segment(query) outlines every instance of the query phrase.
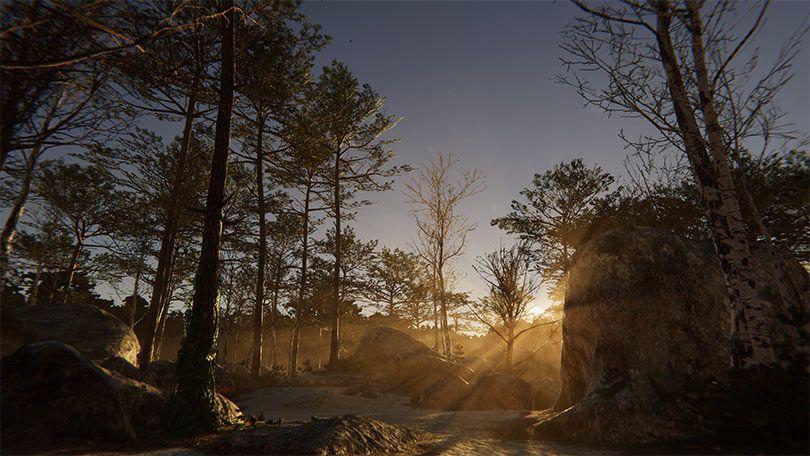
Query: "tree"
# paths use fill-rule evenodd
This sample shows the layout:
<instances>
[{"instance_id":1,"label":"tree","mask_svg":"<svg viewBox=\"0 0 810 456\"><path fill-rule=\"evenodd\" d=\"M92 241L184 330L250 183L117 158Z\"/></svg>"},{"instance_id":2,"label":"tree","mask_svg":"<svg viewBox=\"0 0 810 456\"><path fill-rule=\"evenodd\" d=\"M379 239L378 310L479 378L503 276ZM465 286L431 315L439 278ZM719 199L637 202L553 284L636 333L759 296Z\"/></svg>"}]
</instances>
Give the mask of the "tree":
<instances>
[{"instance_id":1,"label":"tree","mask_svg":"<svg viewBox=\"0 0 810 456\"><path fill-rule=\"evenodd\" d=\"M90 239L110 234L112 222L115 218L116 200L117 195L105 172L94 166L83 167L77 163L66 164L60 161L44 162L37 192L45 204L43 209L52 215L52 217L70 231L74 243L69 263L66 272L66 278L63 290L65 294L63 304L68 302L73 279L79 265L80 257Z\"/></svg>"},{"instance_id":2,"label":"tree","mask_svg":"<svg viewBox=\"0 0 810 456\"><path fill-rule=\"evenodd\" d=\"M299 342L308 287L308 264L310 252L310 236L320 221L312 215L324 211L326 207L317 205L317 200L322 199L323 185L322 177L328 156L324 150L315 143L309 135L307 127L310 123L305 117L308 112L299 110L295 112L285 128L285 137L289 138L290 148L283 154L276 156L273 164L276 177L282 184L295 192L291 196L289 212L300 218L300 229L299 233L301 245L300 253L297 296L293 299L292 307L295 315L290 344L289 372L291 376L296 375L297 369Z\"/></svg>"},{"instance_id":3,"label":"tree","mask_svg":"<svg viewBox=\"0 0 810 456\"><path fill-rule=\"evenodd\" d=\"M645 119L658 131L660 138L641 138L641 145L669 144L686 154L701 203L705 210L716 252L725 277L733 319L733 365L743 368L771 364L774 359L766 322L768 304L758 296L749 239L730 161L739 139L762 119L767 119L767 107L772 105L773 97L790 78L791 67L804 31L794 36L762 78L739 85L728 83L751 76L755 61L748 62L741 71L735 69L735 62L752 39L763 22L768 2L742 15L752 22L743 36L734 33L740 20L727 19L738 12L736 2L723 2L717 5L691 0L681 2L661 1L624 1L620 4L592 7L579 0L573 2L587 14L566 28L564 49L571 57L566 62L573 78L559 80L572 84L586 101L609 112L616 112ZM600 71L608 76L606 89L594 87L581 77L583 71ZM729 100L752 100L745 109ZM744 86L752 89L743 94Z\"/></svg>"},{"instance_id":4,"label":"tree","mask_svg":"<svg viewBox=\"0 0 810 456\"><path fill-rule=\"evenodd\" d=\"M616 192L609 193L615 179L597 166L588 168L580 158L569 162L556 165L553 169L534 176L531 186L519 192L526 202L515 200L511 202L511 212L505 216L493 219L491 224L518 236L527 243L526 247L530 249L535 267L540 274L542 281L550 285L551 296L561 301L565 285L565 273L570 265L574 252L594 218L596 207L616 198Z\"/></svg>"},{"instance_id":5,"label":"tree","mask_svg":"<svg viewBox=\"0 0 810 456\"><path fill-rule=\"evenodd\" d=\"M361 85L344 64L335 61L324 69L311 91L310 118L314 121L310 128L314 130L319 145L331 154L333 163L332 173L328 177L331 188L331 208L336 236L334 256L335 262L332 290L332 329L329 364L333 364L339 359L340 333L339 299L341 283L342 243L340 239L343 233L341 223L343 219L351 217L351 210L357 203L349 205L356 191L382 191L390 189L391 183L390 178L407 169L403 167L386 167L395 154L386 147L395 140L379 138L399 121L395 116L387 115L382 111L385 100L368 85ZM345 207L349 213L341 212ZM370 204L361 200L360 204Z\"/></svg>"},{"instance_id":6,"label":"tree","mask_svg":"<svg viewBox=\"0 0 810 456\"><path fill-rule=\"evenodd\" d=\"M396 248L392 250L385 246L368 267L369 278L366 293L366 298L384 310L388 316L394 318L403 316L401 308L418 297L414 296L421 292L420 273L421 265L417 255ZM416 327L421 323L417 320Z\"/></svg>"},{"instance_id":7,"label":"tree","mask_svg":"<svg viewBox=\"0 0 810 456\"><path fill-rule=\"evenodd\" d=\"M181 8L179 20L193 25L166 36L151 40L145 52L136 56L117 60L119 86L124 92L124 99L132 99L130 106L141 114L152 115L161 120L181 120L183 125L168 190L170 201L163 219L159 223L163 226L149 310L145 320L143 341L139 358L140 366L146 366L153 358L155 333L172 278L173 254L176 250L181 221L186 208L179 203L189 178L191 152L195 122L205 113L204 104L214 97L206 83L211 77L211 67L215 59L215 42L217 38L214 28L197 19L200 13L194 9L187 10ZM165 2L157 1L150 4L143 14L150 14L157 18L170 13L179 7L176 1Z\"/></svg>"},{"instance_id":8,"label":"tree","mask_svg":"<svg viewBox=\"0 0 810 456\"><path fill-rule=\"evenodd\" d=\"M258 376L261 365L267 253L267 216L270 206L266 193L265 163L269 155L275 153L284 145L277 141L273 142L280 134L279 122L288 117L295 104L300 101L300 94L308 83L313 60L312 52L325 45L325 39L316 28L311 27L297 10L297 2L277 2L262 12L260 25L240 27L240 42L245 44L240 49L239 57L242 64L238 73L238 83L243 102L237 106L236 112L242 123L241 128L246 139L244 148L252 151L241 155L251 162L255 173L255 200L254 211L258 219L257 268L255 287L253 338L253 348L251 366L252 375ZM273 136L264 138L269 133Z\"/></svg>"},{"instance_id":9,"label":"tree","mask_svg":"<svg viewBox=\"0 0 810 456\"><path fill-rule=\"evenodd\" d=\"M36 184L36 170L41 158L47 153L61 147L86 145L105 138L120 127L121 115L114 100L107 89L108 69L101 65L95 65L62 80L49 82L47 88L36 89L47 93L36 92L37 100L30 100L26 103L37 105L22 107L24 113L9 114L27 116L9 120L15 125L3 125L10 136L3 138L5 153L2 167L4 200L8 198L10 209L0 236L0 282L5 275L9 257L12 253L13 239L31 193ZM6 92L15 88L3 86L3 96L9 98L16 98Z\"/></svg>"},{"instance_id":10,"label":"tree","mask_svg":"<svg viewBox=\"0 0 810 456\"><path fill-rule=\"evenodd\" d=\"M267 230L270 241L268 248L268 280L271 293L271 303L269 324L271 332L272 346L270 360L271 367L277 365L278 342L277 335L277 317L279 313L279 302L281 293L291 285L287 283L290 270L294 268L294 260L302 255L296 248L301 236L301 218L294 214L283 212L277 215L276 220L270 222Z\"/></svg>"},{"instance_id":11,"label":"tree","mask_svg":"<svg viewBox=\"0 0 810 456\"><path fill-rule=\"evenodd\" d=\"M407 184L404 192L417 226L417 237L416 248L419 254L431 267L434 278L434 302L438 301L441 314L441 328L443 336L443 350L446 357L453 354L448 325L445 275L452 260L462 254L467 240L467 234L476 228L464 215L458 212L458 206L464 200L485 190L483 174L477 170L466 171L461 177L453 178L452 169L457 160L448 155L440 155L428 164L422 165Z\"/></svg>"},{"instance_id":12,"label":"tree","mask_svg":"<svg viewBox=\"0 0 810 456\"><path fill-rule=\"evenodd\" d=\"M343 315L344 311L351 308L355 302L361 299L368 294L368 270L378 243L377 239L365 242L359 239L351 227L345 226L339 239L341 243L342 260L340 266L341 281L338 298L339 308L339 314ZM316 243L320 254L328 255L336 250L335 244L338 238L333 229L329 229L326 233L324 238ZM324 267L330 271L334 270L334 262L324 259ZM331 318L331 306L328 312Z\"/></svg>"},{"instance_id":13,"label":"tree","mask_svg":"<svg viewBox=\"0 0 810 456\"><path fill-rule=\"evenodd\" d=\"M234 77L235 69L234 46L235 14L233 0L222 5L222 11L226 13L222 20L219 97L214 146L205 211L200 257L194 283L194 295L191 308L187 315L186 332L178 355L176 376L177 386L170 405L170 427L180 434L192 434L217 430L224 424L219 408L214 386L215 342L217 330L219 269L219 253L222 237L222 216L228 172L228 161L230 150L231 122L234 94Z\"/></svg>"},{"instance_id":14,"label":"tree","mask_svg":"<svg viewBox=\"0 0 810 456\"><path fill-rule=\"evenodd\" d=\"M476 271L489 287L489 295L480 301L473 311L480 321L485 324L506 343L505 364L507 370L512 369L513 361L514 343L522 335L537 326L531 326L516 332L519 321L526 317L528 307L538 286L533 280L530 273L531 257L525 244L520 244L507 249L502 246L496 251L478 258L474 267ZM485 316L494 315L502 329L501 331Z\"/></svg>"}]
</instances>

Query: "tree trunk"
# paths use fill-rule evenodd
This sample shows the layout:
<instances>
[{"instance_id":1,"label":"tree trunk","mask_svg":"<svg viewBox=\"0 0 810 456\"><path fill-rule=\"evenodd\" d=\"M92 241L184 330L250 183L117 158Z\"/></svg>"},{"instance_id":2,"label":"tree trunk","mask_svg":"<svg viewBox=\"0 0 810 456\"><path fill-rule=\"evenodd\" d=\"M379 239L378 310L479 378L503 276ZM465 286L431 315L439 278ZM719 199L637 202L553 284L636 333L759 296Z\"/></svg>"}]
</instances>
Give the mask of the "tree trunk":
<instances>
[{"instance_id":1,"label":"tree trunk","mask_svg":"<svg viewBox=\"0 0 810 456\"><path fill-rule=\"evenodd\" d=\"M68 274L64 290L63 304L68 304L70 294L70 290L78 263L78 258L81 252L83 245L83 240L81 236L77 235L76 243L74 246L71 256L70 264L67 272Z\"/></svg>"},{"instance_id":2,"label":"tree trunk","mask_svg":"<svg viewBox=\"0 0 810 456\"><path fill-rule=\"evenodd\" d=\"M37 262L37 266L34 281L32 285L32 291L28 301L29 305L33 306L37 304L38 299L39 285L43 268L44 258L44 253Z\"/></svg>"},{"instance_id":3,"label":"tree trunk","mask_svg":"<svg viewBox=\"0 0 810 456\"><path fill-rule=\"evenodd\" d=\"M334 272L333 270L331 323L332 329L329 362L329 366L334 366L339 359L340 341L340 320L339 315L340 307L339 303L340 299L340 287L341 249L341 243L342 237L341 228L340 173L340 152L335 152L334 181L334 209L335 221Z\"/></svg>"},{"instance_id":4,"label":"tree trunk","mask_svg":"<svg viewBox=\"0 0 810 456\"><path fill-rule=\"evenodd\" d=\"M280 286L279 282L280 272L278 271L280 268L280 261L276 269L277 269L272 298L272 305L270 319L270 324L272 344L270 367L274 367L277 363L277 354L278 348L276 324L276 317L278 305L279 290Z\"/></svg>"},{"instance_id":5,"label":"tree trunk","mask_svg":"<svg viewBox=\"0 0 810 456\"><path fill-rule=\"evenodd\" d=\"M452 357L452 343L449 331L446 298L445 285L442 267L437 270L438 279L440 312L442 333L444 345L444 355L449 358Z\"/></svg>"},{"instance_id":6,"label":"tree trunk","mask_svg":"<svg viewBox=\"0 0 810 456\"><path fill-rule=\"evenodd\" d=\"M160 359L162 355L162 351L165 338L165 327L170 305L176 289L178 279L172 275L168 291L164 297L161 307L160 313L158 321L155 339L156 339L155 346L152 352L152 359ZM175 252L171 268L173 273L177 253Z\"/></svg>"},{"instance_id":7,"label":"tree trunk","mask_svg":"<svg viewBox=\"0 0 810 456\"><path fill-rule=\"evenodd\" d=\"M8 269L13 240L16 233L16 226L22 216L31 188L37 158L39 154L39 147L29 152L26 161L26 167L23 176L18 194L11 208L0 235L0 290L3 290L5 286L5 279Z\"/></svg>"},{"instance_id":8,"label":"tree trunk","mask_svg":"<svg viewBox=\"0 0 810 456\"><path fill-rule=\"evenodd\" d=\"M700 62L696 55L696 64L699 74L704 73L700 96L702 108L714 119L706 119L709 138L713 156L709 157L682 78L670 33L671 10L668 2L660 2L657 17L657 38L663 66L667 77L667 82L686 151L695 179L697 190L710 222L714 245L726 280L727 294L732 312L733 365L740 367L770 362L773 357L763 319L763 304L756 298L756 284L750 262L750 253L745 228L726 157L722 144L716 149L719 132L711 93L707 84L705 61ZM700 41L698 57L702 48L702 36L693 32L693 48ZM748 316L753 316L757 334L750 334Z\"/></svg>"},{"instance_id":9,"label":"tree trunk","mask_svg":"<svg viewBox=\"0 0 810 456\"><path fill-rule=\"evenodd\" d=\"M440 353L444 351L442 342L443 340L440 335L439 322L438 312L437 297L436 283L435 272L435 267L432 276L432 295L431 293L433 308L433 315L434 331L435 347L436 351Z\"/></svg>"},{"instance_id":10,"label":"tree trunk","mask_svg":"<svg viewBox=\"0 0 810 456\"><path fill-rule=\"evenodd\" d=\"M156 327L162 302L171 280L173 259L177 240L177 235L182 208L179 201L175 198L169 209L161 240L157 266L152 294L150 299L149 308L144 323L143 336L143 345L139 354L139 365L144 367L151 362L154 349ZM172 196L177 197L184 191L185 171L192 134L193 122L196 115L197 95L201 75L197 73L187 103L182 139L172 183Z\"/></svg>"},{"instance_id":11,"label":"tree trunk","mask_svg":"<svg viewBox=\"0 0 810 456\"><path fill-rule=\"evenodd\" d=\"M218 112L215 127L214 147L205 212L200 258L194 283L194 295L186 326L186 331L177 360L176 377L177 385L170 407L169 427L179 434L190 435L218 430L224 423L217 406L214 379L219 292L219 258L222 236L222 224L230 147L231 123L234 93L235 58L234 53L234 32L235 28L234 1L230 0L222 5L227 11L223 21Z\"/></svg>"},{"instance_id":12,"label":"tree trunk","mask_svg":"<svg viewBox=\"0 0 810 456\"><path fill-rule=\"evenodd\" d=\"M515 339L514 334L514 326L510 326L508 329L506 353L505 368L507 371L512 369L513 363L513 352Z\"/></svg>"},{"instance_id":13,"label":"tree trunk","mask_svg":"<svg viewBox=\"0 0 810 456\"><path fill-rule=\"evenodd\" d=\"M715 108L714 91L710 81L703 44L703 28L698 4L693 0L687 0L686 4L689 17L691 41L699 92L700 108L703 114L713 170L716 174L724 213L718 219L725 222L719 225L719 234L716 246L726 278L728 292L732 306L736 311L734 322L735 331L743 334L749 340L742 341L738 339L734 349L735 364L742 367L772 364L775 360L768 327L768 303L758 296L755 273L745 224L729 164L729 159L722 137L722 131Z\"/></svg>"},{"instance_id":14,"label":"tree trunk","mask_svg":"<svg viewBox=\"0 0 810 456\"><path fill-rule=\"evenodd\" d=\"M26 164L19 191L11 208L0 235L0 291L5 288L5 279L8 269L9 260L12 250L13 239L15 235L17 224L22 216L24 211L34 178L37 161L42 152L45 137L41 136L26 158ZM51 121L61 103L65 91L61 91L55 99L41 125L41 130L46 131L50 126Z\"/></svg>"},{"instance_id":15,"label":"tree trunk","mask_svg":"<svg viewBox=\"0 0 810 456\"><path fill-rule=\"evenodd\" d=\"M260 125L257 133L256 152L256 182L258 201L259 239L259 245L254 313L253 344L251 372L254 377L259 377L262 353L263 310L266 254L267 248L266 222L264 189L263 156L262 144L264 119L260 115L259 120Z\"/></svg>"},{"instance_id":16,"label":"tree trunk","mask_svg":"<svg viewBox=\"0 0 810 456\"><path fill-rule=\"evenodd\" d=\"M141 272L141 263L139 263L136 272L134 280L133 293L131 299L129 321L129 325L134 331L135 323L135 317L137 306L137 300L139 296L139 288Z\"/></svg>"},{"instance_id":17,"label":"tree trunk","mask_svg":"<svg viewBox=\"0 0 810 456\"><path fill-rule=\"evenodd\" d=\"M304 299L306 290L307 282L308 244L309 217L311 190L309 186L305 192L303 215L302 253L301 266L301 274L294 327L291 338L289 376L294 377L297 373L298 351Z\"/></svg>"}]
</instances>

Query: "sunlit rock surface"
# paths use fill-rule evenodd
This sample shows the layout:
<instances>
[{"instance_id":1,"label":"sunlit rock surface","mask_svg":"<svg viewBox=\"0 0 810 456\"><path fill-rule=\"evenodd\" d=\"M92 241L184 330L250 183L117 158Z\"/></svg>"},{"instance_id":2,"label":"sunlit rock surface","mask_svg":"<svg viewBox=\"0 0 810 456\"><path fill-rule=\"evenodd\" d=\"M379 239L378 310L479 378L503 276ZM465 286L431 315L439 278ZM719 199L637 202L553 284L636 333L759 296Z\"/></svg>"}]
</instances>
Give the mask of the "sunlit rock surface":
<instances>
[{"instance_id":1,"label":"sunlit rock surface","mask_svg":"<svg viewBox=\"0 0 810 456\"><path fill-rule=\"evenodd\" d=\"M449 375L455 375L467 381L475 374L470 368L442 357L428 347L399 330L386 327L377 327L366 330L351 360L358 370L367 374L386 390L411 395L418 394L442 381Z\"/></svg>"},{"instance_id":2,"label":"sunlit rock surface","mask_svg":"<svg viewBox=\"0 0 810 456\"><path fill-rule=\"evenodd\" d=\"M669 231L653 229L616 229L603 234L581 247L569 272L565 303L562 358L562 391L555 408L560 414L535 426L537 435L571 440L614 443L640 443L683 438L709 431L706 425L688 399L716 384L724 382L730 367L730 311L724 298L724 280L711 245L682 240ZM771 327L774 346L783 366L806 368L807 336L809 283L807 273L794 259L759 246L755 251L761 296L772 304Z\"/></svg>"},{"instance_id":3,"label":"sunlit rock surface","mask_svg":"<svg viewBox=\"0 0 810 456\"><path fill-rule=\"evenodd\" d=\"M461 405L461 410L531 410L533 406L533 393L531 385L514 373L495 373L478 378L468 397L466 397Z\"/></svg>"},{"instance_id":4,"label":"sunlit rock surface","mask_svg":"<svg viewBox=\"0 0 810 456\"><path fill-rule=\"evenodd\" d=\"M119 357L137 366L137 355L140 348L138 340L134 332L116 316L94 306L85 304L51 305L40 304L35 306L2 306L2 354L7 355L23 345L49 340L57 341L70 345L92 361L101 362L110 357Z\"/></svg>"}]
</instances>

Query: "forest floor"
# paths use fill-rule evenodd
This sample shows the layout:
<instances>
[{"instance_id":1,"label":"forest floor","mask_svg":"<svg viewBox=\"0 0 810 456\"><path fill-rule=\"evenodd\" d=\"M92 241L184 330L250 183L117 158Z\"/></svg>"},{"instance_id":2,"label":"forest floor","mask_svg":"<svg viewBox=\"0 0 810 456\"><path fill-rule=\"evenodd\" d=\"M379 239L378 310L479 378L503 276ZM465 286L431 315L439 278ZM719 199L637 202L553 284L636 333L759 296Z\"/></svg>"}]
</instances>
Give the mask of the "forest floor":
<instances>
[{"instance_id":1,"label":"forest floor","mask_svg":"<svg viewBox=\"0 0 810 456\"><path fill-rule=\"evenodd\" d=\"M282 425L295 426L315 419L347 415L359 415L394 425L406 426L421 436L414 446L413 454L470 456L485 455L566 455L619 454L610 452L540 441L530 438L526 432L528 421L533 419L533 415L541 412L509 411L442 411L419 409L410 406L407 397L385 394L373 398L344 394L346 387L275 387L244 392L233 398L246 416L263 417L266 422L281 420ZM106 449L96 447L89 452L106 455L143 454L151 456L199 456L211 454L200 441L186 441L168 440L163 442L154 441L145 447ZM90 449L73 448L70 454Z\"/></svg>"},{"instance_id":2,"label":"forest floor","mask_svg":"<svg viewBox=\"0 0 810 456\"><path fill-rule=\"evenodd\" d=\"M419 409L410 406L406 397L380 393L376 398L344 395L346 388L334 387L278 387L246 392L236 397L235 401L246 415L263 416L268 421L280 419L284 422L308 422L314 417L320 418L350 414L364 416L391 424L402 425L421 433L422 437L418 445L421 454L464 455L521 455L530 454L557 455L594 454L592 450L561 445L530 439L525 435L514 435L514 429L524 429L517 424L528 417L527 412L515 411L455 411L451 412Z\"/></svg>"}]
</instances>

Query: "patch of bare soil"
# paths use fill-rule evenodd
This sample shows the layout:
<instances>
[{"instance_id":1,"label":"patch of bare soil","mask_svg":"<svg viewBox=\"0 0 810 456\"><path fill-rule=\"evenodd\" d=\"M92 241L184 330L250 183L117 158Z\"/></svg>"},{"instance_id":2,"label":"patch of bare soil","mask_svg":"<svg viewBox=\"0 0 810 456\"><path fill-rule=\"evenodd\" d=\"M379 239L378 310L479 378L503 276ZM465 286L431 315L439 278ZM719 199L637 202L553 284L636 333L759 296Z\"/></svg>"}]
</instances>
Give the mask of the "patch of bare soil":
<instances>
[{"instance_id":1,"label":"patch of bare soil","mask_svg":"<svg viewBox=\"0 0 810 456\"><path fill-rule=\"evenodd\" d=\"M268 422L281 421L282 425L292 425L298 423L310 423L315 416L315 423L322 423L319 418L339 416L350 414L372 419L378 422L404 427L418 433L418 440L414 446L399 453L410 454L443 455L514 455L533 454L554 455L595 454L591 450L530 439L525 430L527 412L517 411L441 411L417 409L410 406L408 398L389 394L380 394L375 398L344 394L345 388L314 387L310 388L271 388L252 391L238 396L234 399L246 415L261 416ZM606 454L604 450L597 454Z\"/></svg>"}]
</instances>

